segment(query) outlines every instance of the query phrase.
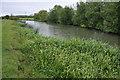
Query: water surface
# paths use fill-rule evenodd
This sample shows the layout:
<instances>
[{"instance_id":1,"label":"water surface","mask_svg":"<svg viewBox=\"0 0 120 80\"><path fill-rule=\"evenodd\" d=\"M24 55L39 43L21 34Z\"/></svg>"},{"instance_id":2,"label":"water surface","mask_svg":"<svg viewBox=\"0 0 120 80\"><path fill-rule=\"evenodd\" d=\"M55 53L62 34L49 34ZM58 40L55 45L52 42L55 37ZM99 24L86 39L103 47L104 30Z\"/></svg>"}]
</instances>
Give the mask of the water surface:
<instances>
[{"instance_id":1,"label":"water surface","mask_svg":"<svg viewBox=\"0 0 120 80\"><path fill-rule=\"evenodd\" d=\"M93 39L107 43L111 45L119 46L119 42L120 36L112 34L105 33L97 30L92 30L84 28L83 28L76 26L67 25L55 24L49 24L42 22L30 21L26 21L27 26L31 27L39 32L37 33L40 34L44 36L49 36L56 37L62 39L69 39L74 37L76 38L80 38L91 39L89 38Z\"/></svg>"}]
</instances>

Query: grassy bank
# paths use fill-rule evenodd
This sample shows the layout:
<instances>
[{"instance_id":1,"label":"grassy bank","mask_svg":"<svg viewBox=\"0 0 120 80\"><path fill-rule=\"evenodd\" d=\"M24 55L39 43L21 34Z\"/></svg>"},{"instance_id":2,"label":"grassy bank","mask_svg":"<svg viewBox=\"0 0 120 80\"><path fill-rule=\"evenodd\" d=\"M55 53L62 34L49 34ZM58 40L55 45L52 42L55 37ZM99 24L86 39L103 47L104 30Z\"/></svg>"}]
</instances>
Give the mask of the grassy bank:
<instances>
[{"instance_id":1,"label":"grassy bank","mask_svg":"<svg viewBox=\"0 0 120 80\"><path fill-rule=\"evenodd\" d=\"M3 20L2 23L3 27L1 28L3 28L2 33L2 45L3 43L2 48L2 64L3 62L2 67L3 68L2 71L3 69L2 73L3 73L2 77L5 78L15 78L23 76L21 72L18 70L18 66L20 65L19 58L23 56L23 54L22 54L20 49L22 48L19 37L20 36L17 30L19 30L19 27L22 25L17 23L13 21L11 21Z\"/></svg>"},{"instance_id":2,"label":"grassy bank","mask_svg":"<svg viewBox=\"0 0 120 80\"><path fill-rule=\"evenodd\" d=\"M23 27L24 25L20 23L14 22L16 21L7 20L3 20L2 23L3 26L1 27L3 28L2 31L2 64L3 62L2 67L2 77L5 78L22 78L35 77L33 73L34 73L32 66L31 66L26 63L25 62L25 55L21 52L23 47L24 39L20 34L19 31L24 29ZM39 76L43 77L45 76L41 75Z\"/></svg>"},{"instance_id":3,"label":"grassy bank","mask_svg":"<svg viewBox=\"0 0 120 80\"><path fill-rule=\"evenodd\" d=\"M35 77L40 78L47 77L72 78L93 78L97 77L102 78L119 78L119 53L120 53L119 49L108 45L101 42L98 42L94 40L75 39L67 40L62 40L50 37L44 37L34 33L36 32L31 29L23 27L20 27L24 25L23 24L14 22L15 21L3 21L3 50L3 77Z\"/></svg>"},{"instance_id":4,"label":"grassy bank","mask_svg":"<svg viewBox=\"0 0 120 80\"><path fill-rule=\"evenodd\" d=\"M34 69L37 74L41 73L45 74L49 77L70 78L93 78L97 77L102 78L118 78L119 76L119 54L120 52L118 48L113 48L113 47L103 43L102 42L98 42L94 40L75 39L67 40L62 40L50 37L45 37L37 35L33 30L29 29L24 29L24 32L26 33L20 32L22 33L21 35L26 39L25 44L23 49L23 53L25 54L27 58L29 63L32 65L34 65Z\"/></svg>"}]
</instances>

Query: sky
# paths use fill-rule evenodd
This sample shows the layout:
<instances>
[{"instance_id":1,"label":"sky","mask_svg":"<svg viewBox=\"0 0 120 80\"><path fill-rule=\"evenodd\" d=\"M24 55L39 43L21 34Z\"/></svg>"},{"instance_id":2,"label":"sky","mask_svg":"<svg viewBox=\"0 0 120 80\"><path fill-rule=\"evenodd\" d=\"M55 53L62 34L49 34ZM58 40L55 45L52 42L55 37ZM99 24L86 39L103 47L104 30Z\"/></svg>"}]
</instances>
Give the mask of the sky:
<instances>
[{"instance_id":1,"label":"sky","mask_svg":"<svg viewBox=\"0 0 120 80\"><path fill-rule=\"evenodd\" d=\"M26 15L24 14L30 15L36 13L41 10L45 10L50 11L48 10L52 8L56 5L61 5L62 7L67 6L73 6L73 8L76 4L76 3L80 1L81 0L0 0L2 2L0 2L2 5L2 13L0 13L0 17L2 15L12 15L10 14L17 15ZM86 0L82 0L84 1Z\"/></svg>"},{"instance_id":2,"label":"sky","mask_svg":"<svg viewBox=\"0 0 120 80\"><path fill-rule=\"evenodd\" d=\"M12 15L10 14L17 15L26 15L24 14L30 15L36 13L41 10L45 10L49 11L49 9L51 9L56 5L61 5L62 7L66 6L70 6L75 7L77 2L82 1L87 1L85 0L0 0L0 16L3 15ZM100 1L98 0L88 0L91 1ZM114 1L120 1L120 0L111 0ZM108 1L110 0L105 0Z\"/></svg>"},{"instance_id":3,"label":"sky","mask_svg":"<svg viewBox=\"0 0 120 80\"><path fill-rule=\"evenodd\" d=\"M52 1L57 2L76 2L80 0L2 0L2 2L54 2ZM83 0L83 1L84 1L85 0Z\"/></svg>"}]
</instances>

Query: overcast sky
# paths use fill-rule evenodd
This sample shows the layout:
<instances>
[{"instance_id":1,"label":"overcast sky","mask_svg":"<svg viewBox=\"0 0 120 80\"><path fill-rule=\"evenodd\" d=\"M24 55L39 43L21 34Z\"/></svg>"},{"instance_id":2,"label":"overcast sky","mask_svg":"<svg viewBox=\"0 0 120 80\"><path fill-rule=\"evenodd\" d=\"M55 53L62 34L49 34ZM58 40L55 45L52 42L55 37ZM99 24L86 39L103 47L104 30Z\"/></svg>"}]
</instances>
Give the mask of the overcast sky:
<instances>
[{"instance_id":1,"label":"overcast sky","mask_svg":"<svg viewBox=\"0 0 120 80\"><path fill-rule=\"evenodd\" d=\"M58 1L61 2L76 2L80 0L2 0L2 2L53 2L51 1L58 2ZM84 1L85 0L83 0L83 1Z\"/></svg>"},{"instance_id":2,"label":"overcast sky","mask_svg":"<svg viewBox=\"0 0 120 80\"><path fill-rule=\"evenodd\" d=\"M56 5L61 5L62 7L66 6L70 6L75 7L77 2L82 1L87 1L85 0L0 0L0 16L3 15L11 15L9 14L18 15L23 15L28 14L28 15L36 13L41 10L45 10L50 11L48 10L52 8ZM100 1L98 0L91 0L94 1ZM120 1L118 0L112 0L115 1ZM1 7L2 5L2 9Z\"/></svg>"},{"instance_id":3,"label":"overcast sky","mask_svg":"<svg viewBox=\"0 0 120 80\"><path fill-rule=\"evenodd\" d=\"M32 14L33 14L41 10L45 10L50 11L48 10L52 8L56 5L61 5L62 7L67 6L73 6L73 3L75 7L76 3L80 1L81 0L1 0L2 2L2 14L0 14L1 15L11 15L9 14L18 15L24 15L25 13L29 15ZM82 0L84 1L86 0Z\"/></svg>"}]
</instances>

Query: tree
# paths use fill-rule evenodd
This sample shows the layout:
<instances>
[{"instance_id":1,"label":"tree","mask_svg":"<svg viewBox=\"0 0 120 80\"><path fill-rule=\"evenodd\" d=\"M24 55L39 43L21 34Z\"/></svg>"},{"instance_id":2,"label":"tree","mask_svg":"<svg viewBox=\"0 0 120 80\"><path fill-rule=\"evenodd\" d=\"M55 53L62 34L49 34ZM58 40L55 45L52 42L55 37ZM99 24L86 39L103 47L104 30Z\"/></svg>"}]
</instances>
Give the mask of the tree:
<instances>
[{"instance_id":1,"label":"tree","mask_svg":"<svg viewBox=\"0 0 120 80\"><path fill-rule=\"evenodd\" d=\"M85 15L88 21L87 24L88 28L89 27L100 29L100 27L104 26L102 25L103 21L103 18L101 14L102 4L101 2L87 2L86 5L86 11Z\"/></svg>"},{"instance_id":2,"label":"tree","mask_svg":"<svg viewBox=\"0 0 120 80\"><path fill-rule=\"evenodd\" d=\"M55 5L53 9L51 9L49 13L48 20L50 22L57 23L61 23L60 18L61 18L61 14L63 13L61 13L63 8L59 5Z\"/></svg>"},{"instance_id":3,"label":"tree","mask_svg":"<svg viewBox=\"0 0 120 80\"><path fill-rule=\"evenodd\" d=\"M84 24L85 25L87 21L86 17L85 16L86 11L85 7L86 7L85 3L81 2L79 3L77 3L77 9L75 14L73 18L73 24L76 25L80 25Z\"/></svg>"},{"instance_id":4,"label":"tree","mask_svg":"<svg viewBox=\"0 0 120 80\"><path fill-rule=\"evenodd\" d=\"M49 13L47 14L49 14L48 18L48 22L57 23L57 14L55 10L53 9L51 9Z\"/></svg>"},{"instance_id":5,"label":"tree","mask_svg":"<svg viewBox=\"0 0 120 80\"><path fill-rule=\"evenodd\" d=\"M118 3L112 2L105 2L101 0L98 0L101 2L94 2L95 1L96 0L87 0L88 2L84 3L85 2L83 2L78 3L77 1L77 9L75 10L71 7L65 6L65 8L63 8L59 5L55 5L53 9L52 8L48 14L45 10L44 12L44 10L34 14L34 18L40 21L46 21L54 23L64 24L69 25L76 25L78 26L91 28L98 29L103 31L110 32L119 33L118 29L119 27L119 21L118 21L120 16L119 11L118 13L120 6L118 1ZM90 2L88 1L92 1L93 1L93 2Z\"/></svg>"},{"instance_id":6,"label":"tree","mask_svg":"<svg viewBox=\"0 0 120 80\"><path fill-rule=\"evenodd\" d=\"M72 20L74 13L74 12L73 8L66 6L62 11L61 17L60 20L62 24L66 24L69 25L73 24Z\"/></svg>"},{"instance_id":7,"label":"tree","mask_svg":"<svg viewBox=\"0 0 120 80\"><path fill-rule=\"evenodd\" d=\"M7 15L3 18L8 19L9 19L9 15Z\"/></svg>"},{"instance_id":8,"label":"tree","mask_svg":"<svg viewBox=\"0 0 120 80\"><path fill-rule=\"evenodd\" d=\"M110 32L115 32L116 33L117 32L118 34L118 15L117 11L118 7L117 9L117 3L116 2L112 3L114 2L108 2L110 3L105 2L104 5L104 7L102 11L102 15L104 20L103 25L105 31Z\"/></svg>"},{"instance_id":9,"label":"tree","mask_svg":"<svg viewBox=\"0 0 120 80\"><path fill-rule=\"evenodd\" d=\"M39 11L39 12L34 14L34 19L42 22L46 22L47 20L48 14L46 10L43 10Z\"/></svg>"},{"instance_id":10,"label":"tree","mask_svg":"<svg viewBox=\"0 0 120 80\"><path fill-rule=\"evenodd\" d=\"M35 13L34 16L34 20L39 20L39 16L38 13Z\"/></svg>"},{"instance_id":11,"label":"tree","mask_svg":"<svg viewBox=\"0 0 120 80\"><path fill-rule=\"evenodd\" d=\"M8 18L11 20L19 20L19 17L21 16L15 16L11 14L12 15Z\"/></svg>"}]
</instances>

